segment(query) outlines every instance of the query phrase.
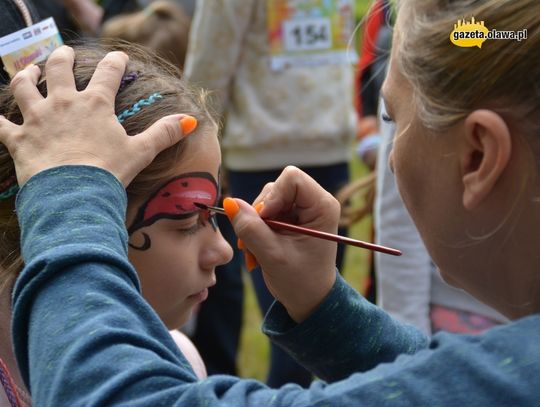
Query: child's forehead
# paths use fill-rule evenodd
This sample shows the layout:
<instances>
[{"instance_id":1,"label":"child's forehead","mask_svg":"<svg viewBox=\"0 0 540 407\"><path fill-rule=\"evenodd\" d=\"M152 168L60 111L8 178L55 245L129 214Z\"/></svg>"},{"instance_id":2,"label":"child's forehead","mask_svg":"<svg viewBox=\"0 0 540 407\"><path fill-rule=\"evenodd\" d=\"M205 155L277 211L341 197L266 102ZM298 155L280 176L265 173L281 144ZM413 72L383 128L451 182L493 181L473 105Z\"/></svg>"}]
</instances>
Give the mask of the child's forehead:
<instances>
[{"instance_id":1,"label":"child's forehead","mask_svg":"<svg viewBox=\"0 0 540 407\"><path fill-rule=\"evenodd\" d=\"M196 132L185 140L185 144L172 166L169 176L164 178L161 185L168 185L172 188L180 189L204 187L208 190L219 190L221 159L221 153L218 139L215 132L206 129L206 131Z\"/></svg>"},{"instance_id":2,"label":"child's forehead","mask_svg":"<svg viewBox=\"0 0 540 407\"><path fill-rule=\"evenodd\" d=\"M216 130L207 127L196 130L183 141L183 145L173 154L169 154L166 159L161 165L163 169L163 177L155 183L155 188L148 194L147 199L151 199L155 195L159 194L160 190L166 187L171 190L178 191L182 190L202 188L207 191L213 191L214 196L219 190L221 158L221 153Z\"/></svg>"}]
</instances>

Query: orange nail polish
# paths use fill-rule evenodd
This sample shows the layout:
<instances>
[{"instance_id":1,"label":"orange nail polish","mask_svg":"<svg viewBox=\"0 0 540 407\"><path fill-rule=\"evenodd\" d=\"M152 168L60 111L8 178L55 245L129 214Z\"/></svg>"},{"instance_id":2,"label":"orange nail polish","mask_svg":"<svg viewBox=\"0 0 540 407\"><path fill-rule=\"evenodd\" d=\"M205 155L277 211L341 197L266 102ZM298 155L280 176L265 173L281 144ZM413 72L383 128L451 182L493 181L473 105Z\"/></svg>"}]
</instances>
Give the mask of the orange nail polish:
<instances>
[{"instance_id":1,"label":"orange nail polish","mask_svg":"<svg viewBox=\"0 0 540 407\"><path fill-rule=\"evenodd\" d=\"M223 207L226 213L230 220L233 220L240 208L239 207L235 200L232 198L226 197L223 202Z\"/></svg>"},{"instance_id":2,"label":"orange nail polish","mask_svg":"<svg viewBox=\"0 0 540 407\"><path fill-rule=\"evenodd\" d=\"M246 247L244 243L241 239L237 239L237 248L241 250L245 249Z\"/></svg>"},{"instance_id":3,"label":"orange nail polish","mask_svg":"<svg viewBox=\"0 0 540 407\"><path fill-rule=\"evenodd\" d=\"M264 201L262 201L260 202L254 206L254 208L256 211L256 212L260 214L260 213L264 207Z\"/></svg>"},{"instance_id":4,"label":"orange nail polish","mask_svg":"<svg viewBox=\"0 0 540 407\"><path fill-rule=\"evenodd\" d=\"M245 264L248 272L249 272L253 271L257 266L258 268L258 263L254 255L250 252L246 250L244 253Z\"/></svg>"},{"instance_id":5,"label":"orange nail polish","mask_svg":"<svg viewBox=\"0 0 540 407\"><path fill-rule=\"evenodd\" d=\"M186 136L190 134L190 133L194 131L198 124L197 119L191 116L186 116L181 119L180 120L180 126L182 130L184 136Z\"/></svg>"}]
</instances>

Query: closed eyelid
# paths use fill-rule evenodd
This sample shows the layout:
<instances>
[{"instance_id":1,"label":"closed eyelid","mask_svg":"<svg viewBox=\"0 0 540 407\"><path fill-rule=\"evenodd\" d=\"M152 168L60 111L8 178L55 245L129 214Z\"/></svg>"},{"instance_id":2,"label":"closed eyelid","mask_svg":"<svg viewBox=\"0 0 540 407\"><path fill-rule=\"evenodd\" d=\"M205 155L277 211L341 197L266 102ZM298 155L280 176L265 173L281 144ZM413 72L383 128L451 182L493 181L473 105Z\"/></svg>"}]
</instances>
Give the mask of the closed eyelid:
<instances>
[{"instance_id":1,"label":"closed eyelid","mask_svg":"<svg viewBox=\"0 0 540 407\"><path fill-rule=\"evenodd\" d=\"M219 186L216 181L213 175L207 172L189 172L180 175L169 180L158 188L150 195L145 203L141 205L131 225L127 230L131 233L143 227L149 226L160 219L179 219L188 218L192 216L198 215L199 211L193 205L193 200L203 202L208 205L214 203L219 190Z\"/></svg>"},{"instance_id":2,"label":"closed eyelid","mask_svg":"<svg viewBox=\"0 0 540 407\"><path fill-rule=\"evenodd\" d=\"M157 222L163 222L166 228L177 229L183 227L190 227L198 221L199 212L194 212L188 216L181 219L168 218L162 218Z\"/></svg>"}]
</instances>

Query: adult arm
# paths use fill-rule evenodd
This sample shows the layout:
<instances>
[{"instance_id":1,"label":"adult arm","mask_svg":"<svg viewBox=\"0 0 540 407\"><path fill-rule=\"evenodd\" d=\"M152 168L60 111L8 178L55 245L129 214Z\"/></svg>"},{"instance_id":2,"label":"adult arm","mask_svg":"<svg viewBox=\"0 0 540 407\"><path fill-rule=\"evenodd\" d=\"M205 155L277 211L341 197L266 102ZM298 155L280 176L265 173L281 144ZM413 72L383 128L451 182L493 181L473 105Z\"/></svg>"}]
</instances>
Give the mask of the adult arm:
<instances>
[{"instance_id":1,"label":"adult arm","mask_svg":"<svg viewBox=\"0 0 540 407\"><path fill-rule=\"evenodd\" d=\"M263 325L263 331L276 343L286 350L294 358L321 379L331 382L344 379L354 373L368 371L380 364L394 361L401 354L413 354L427 347L429 343L428 338L411 326L402 324L393 319L379 308L370 303L359 294L338 274L333 288L319 308L300 324L295 323L281 304L275 301L266 316Z\"/></svg>"},{"instance_id":2,"label":"adult arm","mask_svg":"<svg viewBox=\"0 0 540 407\"><path fill-rule=\"evenodd\" d=\"M225 376L214 376L199 382L157 316L139 294L135 272L127 261L126 250L127 238L124 225L125 195L121 184L106 171L86 166L64 166L43 171L30 179L20 192L17 203L22 228L23 252L26 265L14 291L14 334L16 355L36 405L177 405L292 406L323 405L410 406L427 405L436 400L449 405L472 403L479 406L506 405L531 405L536 396L527 392L540 372L530 361L538 360L538 320L528 319L520 326L504 328L484 337L438 336L426 348L411 355L400 355L391 363L383 363L364 373L351 374L347 379L330 384L315 381L309 389L288 385L276 390L268 388L262 383ZM338 308L331 298L343 298L339 291L349 289L339 283L316 311L322 319L318 321L308 319L291 329L305 330L294 339L294 332L284 344L308 349L302 357L310 358L318 352L319 366L326 362L338 369L345 353L364 353L360 348L373 349L379 341L391 343L393 338L376 336L376 327L389 335L391 326L376 314L375 308L364 308L351 293L344 293L350 300ZM317 338L319 334L332 338L326 345ZM352 338L362 327L366 330L355 342ZM336 322L339 315L350 323ZM517 346L507 345L519 338ZM340 372L329 372L337 378ZM510 379L514 385L503 384ZM359 311L367 313L361 319Z\"/></svg>"},{"instance_id":3,"label":"adult arm","mask_svg":"<svg viewBox=\"0 0 540 407\"><path fill-rule=\"evenodd\" d=\"M17 210L21 227L22 251L26 266L17 281L13 296L13 330L15 351L22 374L37 405L74 405L78 404L108 405L122 401L135 405L199 403L206 399L236 405L266 404L275 397L285 400L301 400L311 396L296 386L276 392L259 383L231 378L211 378L197 383L190 365L184 358L158 317L140 295L136 274L127 259L127 235L124 224L126 197L121 184L107 172L90 166L63 166L46 170L31 178L22 188L17 199ZM320 352L319 343L309 343L310 337L300 336L301 345ZM328 315L328 307L335 309L336 303L324 305L320 316ZM362 344L350 336L351 350ZM327 359L333 359L333 347L327 350ZM325 384L320 384L317 391L324 393ZM343 304L343 311L347 312L348 304ZM363 328L376 327L370 323Z\"/></svg>"}]
</instances>

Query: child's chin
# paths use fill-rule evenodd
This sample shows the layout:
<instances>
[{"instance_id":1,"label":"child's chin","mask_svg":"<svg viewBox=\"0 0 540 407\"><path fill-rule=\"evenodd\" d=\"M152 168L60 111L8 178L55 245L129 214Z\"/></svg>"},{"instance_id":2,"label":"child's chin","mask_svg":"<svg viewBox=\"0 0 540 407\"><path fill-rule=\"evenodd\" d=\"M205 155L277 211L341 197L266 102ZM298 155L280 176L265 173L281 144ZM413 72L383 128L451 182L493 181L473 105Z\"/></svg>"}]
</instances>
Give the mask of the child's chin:
<instances>
[{"instance_id":1,"label":"child's chin","mask_svg":"<svg viewBox=\"0 0 540 407\"><path fill-rule=\"evenodd\" d=\"M163 321L165 324L168 330L180 329L190 322L190 319L192 314L193 308L191 307L186 311L180 312L173 318L167 321Z\"/></svg>"}]
</instances>

